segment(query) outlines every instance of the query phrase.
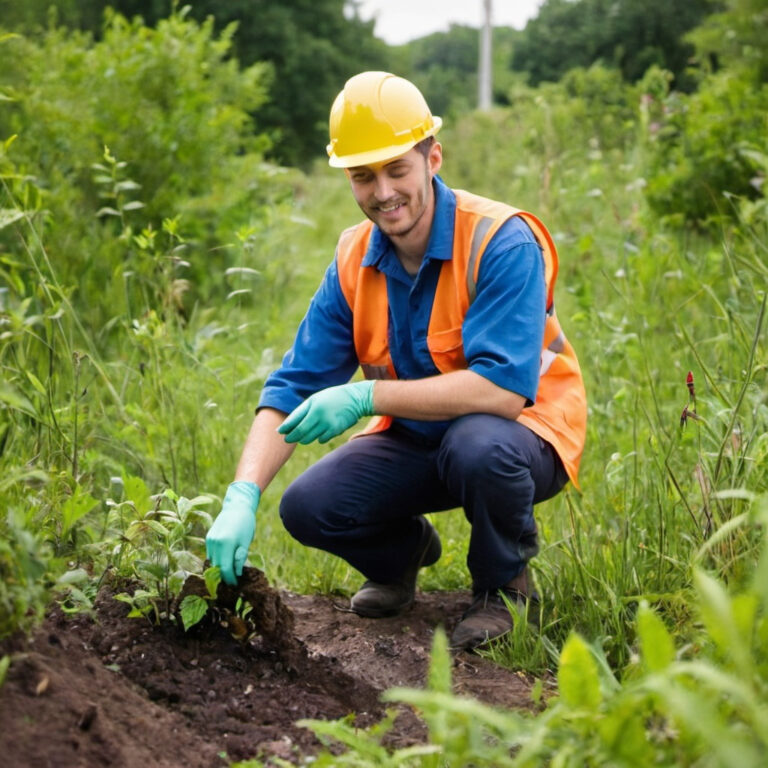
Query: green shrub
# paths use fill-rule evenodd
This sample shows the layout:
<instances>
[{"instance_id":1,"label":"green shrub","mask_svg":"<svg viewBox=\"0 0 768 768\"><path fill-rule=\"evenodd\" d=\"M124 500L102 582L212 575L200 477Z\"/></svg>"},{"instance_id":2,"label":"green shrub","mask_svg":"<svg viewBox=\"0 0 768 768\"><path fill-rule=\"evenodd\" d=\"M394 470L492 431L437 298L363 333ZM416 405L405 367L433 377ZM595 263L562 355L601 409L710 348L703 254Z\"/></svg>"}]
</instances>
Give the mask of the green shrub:
<instances>
[{"instance_id":1,"label":"green shrub","mask_svg":"<svg viewBox=\"0 0 768 768\"><path fill-rule=\"evenodd\" d=\"M696 93L687 96L673 93L664 100L662 121L649 124L648 146L650 150L647 195L652 208L661 216L678 216L688 221L703 222L709 218L735 215L734 208L728 198L732 196L756 199L761 193L761 189L753 185L759 169L746 150L753 148L765 151L768 132L768 85L758 85L735 72L725 71L706 79Z\"/></svg>"},{"instance_id":2,"label":"green shrub","mask_svg":"<svg viewBox=\"0 0 768 768\"><path fill-rule=\"evenodd\" d=\"M18 631L28 631L40 620L50 598L49 568L51 561L51 550L33 532L34 528L20 511L21 504L17 503L7 507L0 521L0 640ZM7 501L9 497L7 480L0 485L0 490ZM37 473L37 481L43 478ZM28 476L33 473L20 473Z\"/></svg>"}]
</instances>

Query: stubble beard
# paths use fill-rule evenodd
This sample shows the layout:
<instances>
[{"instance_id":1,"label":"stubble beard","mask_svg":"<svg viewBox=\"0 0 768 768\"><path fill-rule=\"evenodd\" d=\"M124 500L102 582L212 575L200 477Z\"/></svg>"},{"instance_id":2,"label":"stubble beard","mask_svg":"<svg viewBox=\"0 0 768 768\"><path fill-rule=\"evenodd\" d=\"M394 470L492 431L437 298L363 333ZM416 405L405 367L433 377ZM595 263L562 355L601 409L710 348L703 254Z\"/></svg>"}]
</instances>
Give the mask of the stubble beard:
<instances>
[{"instance_id":1,"label":"stubble beard","mask_svg":"<svg viewBox=\"0 0 768 768\"><path fill-rule=\"evenodd\" d=\"M393 224L391 228L387 226L386 222L382 223L378 221L376 217L363 208L363 211L368 218L373 221L386 236L390 238L401 238L406 236L418 225L426 211L427 207L427 202L431 181L428 169L425 165L424 176L424 184L419 190L415 198L416 208L416 212L413 219L409 222L405 222L401 225ZM405 204L410 211L411 207L411 198ZM398 226L403 227L400 229L393 229Z\"/></svg>"}]
</instances>

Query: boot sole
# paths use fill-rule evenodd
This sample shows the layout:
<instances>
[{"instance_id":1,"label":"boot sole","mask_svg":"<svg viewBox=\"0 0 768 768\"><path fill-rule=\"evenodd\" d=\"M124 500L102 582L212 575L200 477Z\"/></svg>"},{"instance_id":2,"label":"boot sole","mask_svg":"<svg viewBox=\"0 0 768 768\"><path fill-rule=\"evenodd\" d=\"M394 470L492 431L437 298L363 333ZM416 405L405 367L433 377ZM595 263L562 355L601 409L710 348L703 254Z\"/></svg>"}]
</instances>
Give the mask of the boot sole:
<instances>
[{"instance_id":1,"label":"boot sole","mask_svg":"<svg viewBox=\"0 0 768 768\"><path fill-rule=\"evenodd\" d=\"M423 525L422 540L428 536L429 540L425 544L420 557L414 565L414 587L412 596L409 600L397 606L380 609L354 605L354 596L350 604L351 610L359 616L367 618L384 618L396 616L413 606L415 599L416 578L420 568L431 566L438 560L442 553L442 548L439 536L433 526L422 516Z\"/></svg>"}]
</instances>

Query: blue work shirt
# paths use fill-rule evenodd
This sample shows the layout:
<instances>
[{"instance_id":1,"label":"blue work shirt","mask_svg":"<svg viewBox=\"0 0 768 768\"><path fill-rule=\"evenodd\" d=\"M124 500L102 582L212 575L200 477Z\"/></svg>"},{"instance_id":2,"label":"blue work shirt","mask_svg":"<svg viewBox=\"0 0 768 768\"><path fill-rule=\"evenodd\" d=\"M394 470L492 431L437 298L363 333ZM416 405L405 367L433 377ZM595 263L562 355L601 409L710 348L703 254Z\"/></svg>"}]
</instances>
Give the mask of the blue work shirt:
<instances>
[{"instance_id":1,"label":"blue work shirt","mask_svg":"<svg viewBox=\"0 0 768 768\"><path fill-rule=\"evenodd\" d=\"M481 259L475 299L469 307L462 326L462 340L468 369L523 397L531 404L536 397L546 312L546 292L542 249L522 217L512 217L494 234ZM417 275L409 275L398 259L390 240L374 225L362 266L373 266L386 275L389 316L388 336L391 357L398 379L419 379L439 374L427 347L427 331L442 262L452 259L456 196L438 177L434 177L435 210L428 246ZM266 379L258 407L271 407L288 413L318 390L348 382L359 366L354 346L352 312L342 293L335 260L331 264L300 325L292 348L284 356L281 367ZM431 442L439 440L451 421L422 421L394 419L401 428Z\"/></svg>"}]
</instances>

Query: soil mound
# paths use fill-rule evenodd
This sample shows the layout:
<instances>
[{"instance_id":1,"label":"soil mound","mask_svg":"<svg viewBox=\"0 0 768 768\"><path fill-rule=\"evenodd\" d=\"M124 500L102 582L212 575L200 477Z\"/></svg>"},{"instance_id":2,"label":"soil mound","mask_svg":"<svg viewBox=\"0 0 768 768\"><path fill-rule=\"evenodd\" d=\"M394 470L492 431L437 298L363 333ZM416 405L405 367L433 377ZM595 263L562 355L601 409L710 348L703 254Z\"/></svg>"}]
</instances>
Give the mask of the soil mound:
<instances>
[{"instance_id":1,"label":"soil mound","mask_svg":"<svg viewBox=\"0 0 768 768\"><path fill-rule=\"evenodd\" d=\"M381 719L385 711L378 695L393 685L421 686L426 676L433 633L437 625L451 626L469 602L469 593L421 593L411 610L400 617L370 620L345 611L346 603L326 596L301 596L273 590L259 570L248 569L237 590L220 587L216 611L186 633L176 624L153 626L145 619L127 618L127 607L105 589L95 603L95 617L68 616L55 608L34 636L5 644L0 653L12 653L12 664L0 693L0 762L15 768L167 767L225 766L228 761L275 756L294 761L320 746L311 731L294 725L301 718L334 719L352 714L363 728ZM530 707L530 681L478 657L460 654L454 662L455 691L506 707ZM425 740L427 730L413 712L403 707L388 740L395 747ZM239 596L251 603L245 632L234 620ZM187 582L185 594L196 594L201 585Z\"/></svg>"}]
</instances>

